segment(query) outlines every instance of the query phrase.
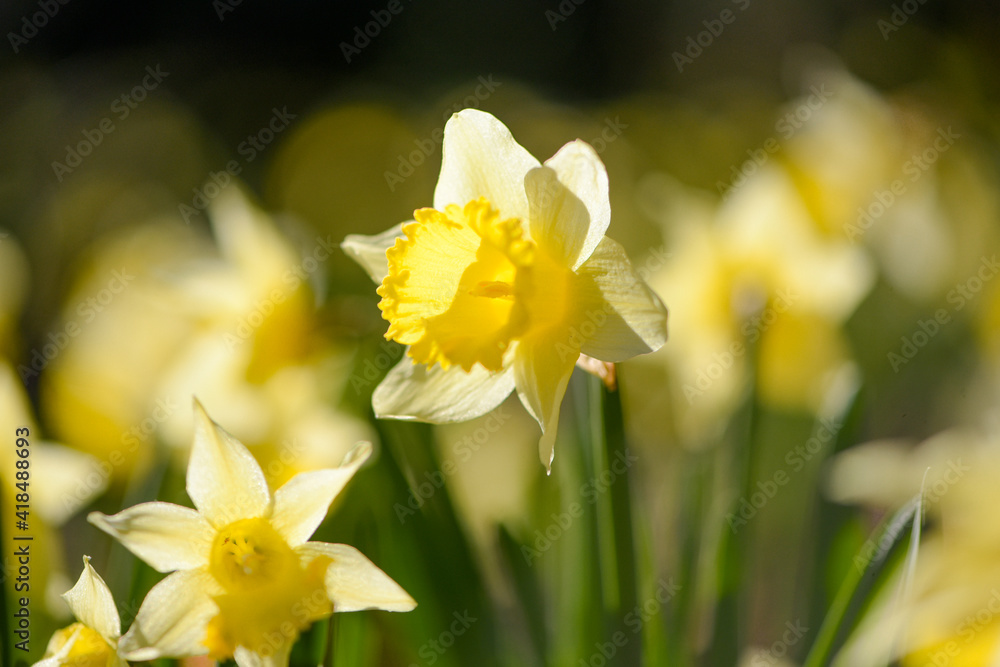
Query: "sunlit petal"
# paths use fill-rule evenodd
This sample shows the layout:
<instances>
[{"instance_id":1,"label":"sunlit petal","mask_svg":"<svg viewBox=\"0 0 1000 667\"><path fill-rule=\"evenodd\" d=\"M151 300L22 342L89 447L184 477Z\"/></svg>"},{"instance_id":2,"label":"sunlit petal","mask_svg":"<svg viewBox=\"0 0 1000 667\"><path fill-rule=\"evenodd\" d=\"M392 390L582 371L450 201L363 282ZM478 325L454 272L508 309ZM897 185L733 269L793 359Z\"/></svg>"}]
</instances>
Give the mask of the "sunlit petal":
<instances>
[{"instance_id":1,"label":"sunlit petal","mask_svg":"<svg viewBox=\"0 0 1000 667\"><path fill-rule=\"evenodd\" d=\"M144 600L133 624L120 641L120 653L130 661L152 660L161 657L181 657L205 654L207 650L203 643L208 622L219 611L210 596L222 592L215 581L203 568L173 573L154 586Z\"/></svg>"},{"instance_id":2,"label":"sunlit petal","mask_svg":"<svg viewBox=\"0 0 1000 667\"><path fill-rule=\"evenodd\" d=\"M160 572L168 572L206 565L214 531L212 526L195 510L164 502L150 502L131 507L111 516L96 512L90 514L87 519L93 524L115 538L141 559Z\"/></svg>"},{"instance_id":3,"label":"sunlit petal","mask_svg":"<svg viewBox=\"0 0 1000 667\"><path fill-rule=\"evenodd\" d=\"M368 236L357 234L348 235L341 244L341 248L365 270L375 283L381 283L389 271L385 252L394 245L397 238L402 236L402 228L405 223L401 223L377 235Z\"/></svg>"},{"instance_id":4,"label":"sunlit petal","mask_svg":"<svg viewBox=\"0 0 1000 667\"><path fill-rule=\"evenodd\" d=\"M215 526L220 527L240 519L265 515L269 509L270 496L264 475L259 465L244 445L211 420L199 402L195 401L195 433L187 475L187 491L199 512Z\"/></svg>"},{"instance_id":5,"label":"sunlit petal","mask_svg":"<svg viewBox=\"0 0 1000 667\"><path fill-rule=\"evenodd\" d=\"M305 561L324 556L331 559L326 575L327 591L337 613L373 609L404 612L416 608L416 602L393 580L356 549L347 545L309 542L295 549Z\"/></svg>"},{"instance_id":6,"label":"sunlit petal","mask_svg":"<svg viewBox=\"0 0 1000 667\"><path fill-rule=\"evenodd\" d=\"M567 144L539 168L534 169L524 178L530 205L531 236L548 252L575 270L590 257L604 236L611 219L607 172L593 148L583 141L578 140Z\"/></svg>"},{"instance_id":7,"label":"sunlit petal","mask_svg":"<svg viewBox=\"0 0 1000 667\"><path fill-rule=\"evenodd\" d=\"M414 363L408 358L403 358L387 375L374 392L372 400L376 416L383 418L407 419L439 423L467 420L484 414L495 408L510 394L514 387L514 375L509 367L495 374L477 365L468 372L457 366L444 370L437 366L430 367Z\"/></svg>"},{"instance_id":8,"label":"sunlit petal","mask_svg":"<svg viewBox=\"0 0 1000 667\"><path fill-rule=\"evenodd\" d=\"M497 207L503 217L527 220L530 213L524 186L524 177L529 170L540 165L538 161L514 140L508 128L492 115L473 109L466 109L453 115L445 126L442 153L442 168L433 198L434 209L443 210L450 204L463 205L472 200L484 197Z\"/></svg>"},{"instance_id":9,"label":"sunlit petal","mask_svg":"<svg viewBox=\"0 0 1000 667\"><path fill-rule=\"evenodd\" d=\"M560 342L540 341L520 344L514 366L518 394L521 401L538 422L543 432L539 444L539 457L547 471L551 471L561 403L570 377L579 354L579 349L574 349Z\"/></svg>"},{"instance_id":10,"label":"sunlit petal","mask_svg":"<svg viewBox=\"0 0 1000 667\"><path fill-rule=\"evenodd\" d=\"M114 645L121 633L121 621L111 593L103 579L99 576L90 564L90 557L83 556L84 569L74 587L63 595L71 611L78 620L95 630L111 644Z\"/></svg>"},{"instance_id":11,"label":"sunlit petal","mask_svg":"<svg viewBox=\"0 0 1000 667\"><path fill-rule=\"evenodd\" d=\"M605 236L590 258L580 267L579 274L582 278L582 320L575 325L583 342L582 351L587 355L606 361L617 362L659 349L667 340L667 309L635 271L621 245Z\"/></svg>"},{"instance_id":12,"label":"sunlit petal","mask_svg":"<svg viewBox=\"0 0 1000 667\"><path fill-rule=\"evenodd\" d=\"M275 530L293 547L303 543L312 535L325 517L332 502L372 453L371 443L363 442L353 449L339 468L300 473L291 479L275 492L273 511L270 520Z\"/></svg>"},{"instance_id":13,"label":"sunlit petal","mask_svg":"<svg viewBox=\"0 0 1000 667\"><path fill-rule=\"evenodd\" d=\"M239 667L284 667L288 665L290 652L293 646L292 642L288 641L283 643L272 651L265 654L255 652L245 647L240 646L236 648L234 655L234 660Z\"/></svg>"}]
</instances>

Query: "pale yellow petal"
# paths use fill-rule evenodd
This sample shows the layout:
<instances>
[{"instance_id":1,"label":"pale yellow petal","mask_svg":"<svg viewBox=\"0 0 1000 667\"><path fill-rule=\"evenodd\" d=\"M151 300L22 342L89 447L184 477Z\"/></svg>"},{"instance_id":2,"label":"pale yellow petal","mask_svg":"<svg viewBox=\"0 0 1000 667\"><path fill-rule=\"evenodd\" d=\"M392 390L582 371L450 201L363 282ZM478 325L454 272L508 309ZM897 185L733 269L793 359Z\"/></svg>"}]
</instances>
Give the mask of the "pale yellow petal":
<instances>
[{"instance_id":1,"label":"pale yellow petal","mask_svg":"<svg viewBox=\"0 0 1000 667\"><path fill-rule=\"evenodd\" d=\"M202 643L205 638L208 623L219 611L211 596L223 592L215 581L203 568L172 573L154 586L143 601L134 623L121 639L119 647L120 654L130 661L152 660L161 657L184 657L205 654L208 650Z\"/></svg>"},{"instance_id":2,"label":"pale yellow petal","mask_svg":"<svg viewBox=\"0 0 1000 667\"><path fill-rule=\"evenodd\" d=\"M260 653L255 652L243 646L237 646L234 655L234 660L239 667L286 667L289 663L289 656L294 643L290 641L285 641L272 651Z\"/></svg>"},{"instance_id":3,"label":"pale yellow petal","mask_svg":"<svg viewBox=\"0 0 1000 667\"><path fill-rule=\"evenodd\" d=\"M32 414L28 398L23 385L17 377L14 368L0 357L0 427L6 432L13 434L16 428L27 428L32 435L38 433ZM6 479L8 471L15 469L18 448L14 445L12 440L6 446L0 446L0 465Z\"/></svg>"},{"instance_id":4,"label":"pale yellow petal","mask_svg":"<svg viewBox=\"0 0 1000 667\"><path fill-rule=\"evenodd\" d=\"M532 238L549 253L574 270L589 258L603 238L611 219L607 171L593 148L583 141L577 140L565 145L541 167L530 171L524 179L530 206L530 229Z\"/></svg>"},{"instance_id":5,"label":"pale yellow petal","mask_svg":"<svg viewBox=\"0 0 1000 667\"><path fill-rule=\"evenodd\" d=\"M796 308L809 308L837 322L846 319L870 290L877 277L869 252L859 245L842 241L836 242L818 232L813 216L788 173L777 165L768 164L718 208L715 226L722 234L723 248L728 255L773 281L772 287L793 294Z\"/></svg>"},{"instance_id":6,"label":"pale yellow petal","mask_svg":"<svg viewBox=\"0 0 1000 667\"><path fill-rule=\"evenodd\" d=\"M244 281L252 287L254 293L265 294L274 287L283 287L283 281L288 269L302 260L286 239L275 226L270 217L251 203L239 187L234 185L223 189L221 193L210 202L210 217L222 256L230 266L235 267Z\"/></svg>"},{"instance_id":7,"label":"pale yellow petal","mask_svg":"<svg viewBox=\"0 0 1000 667\"><path fill-rule=\"evenodd\" d=\"M106 584L90 564L90 557L83 556L84 568L76 584L62 596L76 618L81 622L97 631L109 644L114 645L121 633L121 621L111 593Z\"/></svg>"},{"instance_id":8,"label":"pale yellow petal","mask_svg":"<svg viewBox=\"0 0 1000 667\"><path fill-rule=\"evenodd\" d=\"M332 560L326 572L326 587L336 613L369 609L380 609L388 611L409 611L416 607L416 602L393 580L356 549L348 545L313 542L306 542L295 550L305 562L324 555Z\"/></svg>"},{"instance_id":9,"label":"pale yellow petal","mask_svg":"<svg viewBox=\"0 0 1000 667\"><path fill-rule=\"evenodd\" d=\"M187 492L202 515L217 528L241 519L264 516L268 513L271 500L265 477L258 463L243 444L211 420L199 402L195 399L195 432L187 474Z\"/></svg>"},{"instance_id":10,"label":"pale yellow petal","mask_svg":"<svg viewBox=\"0 0 1000 667\"><path fill-rule=\"evenodd\" d=\"M325 517L331 503L370 455L373 449L370 443L362 442L347 455L342 466L338 468L299 473L276 491L274 495L274 505L270 522L273 527L293 548L305 542L313 534Z\"/></svg>"},{"instance_id":11,"label":"pale yellow petal","mask_svg":"<svg viewBox=\"0 0 1000 667\"><path fill-rule=\"evenodd\" d=\"M119 541L133 553L159 572L169 572L207 565L215 530L197 511L170 503L150 502L128 508L111 517L96 511L87 516L90 522Z\"/></svg>"},{"instance_id":12,"label":"pale yellow petal","mask_svg":"<svg viewBox=\"0 0 1000 667\"><path fill-rule=\"evenodd\" d=\"M579 354L579 349L560 341L543 340L530 343L524 342L519 345L514 364L517 392L522 403L542 427L542 436L539 442L539 457L547 472L551 470L561 404L571 375Z\"/></svg>"},{"instance_id":13,"label":"pale yellow petal","mask_svg":"<svg viewBox=\"0 0 1000 667\"><path fill-rule=\"evenodd\" d=\"M540 166L539 162L515 141L507 127L490 114L472 109L466 109L453 115L445 126L442 153L442 166L433 201L435 210L443 211L450 203L461 206L483 196L496 207L504 218L514 217L528 220L529 208L523 180L530 169Z\"/></svg>"},{"instance_id":14,"label":"pale yellow petal","mask_svg":"<svg viewBox=\"0 0 1000 667\"><path fill-rule=\"evenodd\" d=\"M581 266L578 272L582 279L582 295L581 319L575 326L575 332L582 341L582 353L605 361L617 362L659 349L667 340L667 309L636 272L621 245L605 236L588 261Z\"/></svg>"},{"instance_id":15,"label":"pale yellow petal","mask_svg":"<svg viewBox=\"0 0 1000 667\"><path fill-rule=\"evenodd\" d=\"M45 658L33 664L32 667L61 667L66 656L55 655L48 658Z\"/></svg>"},{"instance_id":16,"label":"pale yellow petal","mask_svg":"<svg viewBox=\"0 0 1000 667\"><path fill-rule=\"evenodd\" d=\"M405 356L388 374L375 390L372 398L373 408L377 417L414 420L435 423L463 421L485 414L500 404L514 388L514 377L509 367L494 374L477 364L467 373L459 366L453 366L446 370L437 365L430 367L413 362Z\"/></svg>"},{"instance_id":17,"label":"pale yellow petal","mask_svg":"<svg viewBox=\"0 0 1000 667\"><path fill-rule=\"evenodd\" d=\"M380 284L388 274L388 266L386 251L394 245L396 239L402 236L402 228L405 223L401 223L379 234L371 236L356 234L348 235L341 244L341 247L346 254L353 259L365 270L375 283Z\"/></svg>"},{"instance_id":18,"label":"pale yellow petal","mask_svg":"<svg viewBox=\"0 0 1000 667\"><path fill-rule=\"evenodd\" d=\"M76 627L72 626L56 631L50 638L45 653L48 657L34 664L33 667L61 667L77 641L87 629L81 624L75 624ZM68 638L63 639L63 634L72 631Z\"/></svg>"}]
</instances>

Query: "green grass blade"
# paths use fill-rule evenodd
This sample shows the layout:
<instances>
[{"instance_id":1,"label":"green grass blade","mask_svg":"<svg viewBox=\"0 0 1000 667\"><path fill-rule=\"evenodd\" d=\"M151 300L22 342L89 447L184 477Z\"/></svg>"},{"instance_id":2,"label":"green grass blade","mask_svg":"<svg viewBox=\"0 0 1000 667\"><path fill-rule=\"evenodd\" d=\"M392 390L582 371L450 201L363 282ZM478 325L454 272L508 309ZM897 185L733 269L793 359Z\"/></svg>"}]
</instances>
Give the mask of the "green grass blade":
<instances>
[{"instance_id":1,"label":"green grass blade","mask_svg":"<svg viewBox=\"0 0 1000 667\"><path fill-rule=\"evenodd\" d=\"M836 596L802 667L824 667L830 664L843 639L860 618L861 614L893 570L892 565L901 553L900 546L909 537L908 553L914 553L914 538L919 539L919 525L922 507L922 498L919 494L897 512L876 531L878 539L871 538L854 559L854 566L849 571ZM915 525L908 533L904 528L912 521Z\"/></svg>"},{"instance_id":2,"label":"green grass blade","mask_svg":"<svg viewBox=\"0 0 1000 667\"><path fill-rule=\"evenodd\" d=\"M540 584L527 561L522 550L522 545L516 541L504 525L500 525L497 530L499 550L505 566L513 583L514 593L519 604L517 610L522 613L535 658L534 664L545 664L548 651L548 641L546 629L545 603Z\"/></svg>"}]
</instances>

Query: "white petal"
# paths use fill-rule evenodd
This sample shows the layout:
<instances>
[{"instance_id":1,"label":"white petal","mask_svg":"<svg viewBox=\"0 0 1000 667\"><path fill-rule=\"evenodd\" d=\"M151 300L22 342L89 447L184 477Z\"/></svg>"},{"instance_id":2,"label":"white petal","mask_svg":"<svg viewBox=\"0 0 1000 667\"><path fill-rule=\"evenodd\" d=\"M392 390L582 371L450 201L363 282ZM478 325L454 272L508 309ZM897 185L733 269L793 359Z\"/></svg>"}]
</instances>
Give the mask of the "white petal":
<instances>
[{"instance_id":1,"label":"white petal","mask_svg":"<svg viewBox=\"0 0 1000 667\"><path fill-rule=\"evenodd\" d=\"M577 273L584 278L582 321L575 325L583 341L582 351L588 355L605 361L616 362L659 349L667 340L667 309L636 272L621 245L605 236L590 259L582 265Z\"/></svg>"},{"instance_id":2,"label":"white petal","mask_svg":"<svg viewBox=\"0 0 1000 667\"><path fill-rule=\"evenodd\" d=\"M354 448L346 457L340 468L298 473L275 492L273 512L270 521L275 530L293 547L303 544L315 531L325 517L331 503L360 467L371 455L372 445L364 441Z\"/></svg>"},{"instance_id":3,"label":"white petal","mask_svg":"<svg viewBox=\"0 0 1000 667\"><path fill-rule=\"evenodd\" d=\"M64 642L61 647L57 648L58 642L56 634L53 634L50 638L45 653L47 656L50 652L52 655L34 664L33 667L59 667L64 664L65 659L70 653L75 643L83 632L84 627L77 627Z\"/></svg>"},{"instance_id":4,"label":"white petal","mask_svg":"<svg viewBox=\"0 0 1000 667\"><path fill-rule=\"evenodd\" d=\"M306 563L319 556L327 556L333 560L326 573L326 587L336 613L370 609L380 609L388 611L411 611L417 604L400 586L356 549L348 545L313 542L308 542L295 549Z\"/></svg>"},{"instance_id":5,"label":"white petal","mask_svg":"<svg viewBox=\"0 0 1000 667\"><path fill-rule=\"evenodd\" d=\"M32 667L62 667L65 656L56 655L51 657L40 660L33 664Z\"/></svg>"},{"instance_id":6,"label":"white petal","mask_svg":"<svg viewBox=\"0 0 1000 667\"><path fill-rule=\"evenodd\" d=\"M208 623L219 611L211 596L222 592L215 580L203 569L174 572L154 586L144 599L134 622L119 644L119 653L129 661L152 660L161 657L182 657L205 654L209 650L203 645Z\"/></svg>"},{"instance_id":7,"label":"white petal","mask_svg":"<svg viewBox=\"0 0 1000 667\"><path fill-rule=\"evenodd\" d=\"M442 166L433 201L435 209L442 210L449 204L463 205L482 196L487 198L504 218L528 219L529 209L524 184L525 175L540 164L528 151L516 143L507 127L490 114L472 109L466 109L453 115L445 126L442 150Z\"/></svg>"},{"instance_id":8,"label":"white petal","mask_svg":"<svg viewBox=\"0 0 1000 667\"><path fill-rule=\"evenodd\" d=\"M467 373L457 365L443 371L439 365L428 368L425 364L414 364L409 357L404 357L387 375L375 390L372 398L373 408L377 417L414 420L436 423L463 421L485 414L500 404L514 388L514 377L509 367L493 374L477 364Z\"/></svg>"},{"instance_id":9,"label":"white petal","mask_svg":"<svg viewBox=\"0 0 1000 667\"><path fill-rule=\"evenodd\" d=\"M539 442L539 457L547 472L551 472L551 464L554 457L554 448L561 405L569 379L578 357L578 352L570 353L567 346L563 347L544 342L530 344L520 342L514 364L517 390L520 400L542 428L542 436Z\"/></svg>"},{"instance_id":10,"label":"white petal","mask_svg":"<svg viewBox=\"0 0 1000 667\"><path fill-rule=\"evenodd\" d=\"M195 432L187 475L186 489L199 512L215 526L220 527L241 519L264 516L268 514L271 498L264 475L259 465L246 447L235 438L211 420L199 402L195 399Z\"/></svg>"},{"instance_id":11,"label":"white petal","mask_svg":"<svg viewBox=\"0 0 1000 667\"><path fill-rule=\"evenodd\" d=\"M94 511L87 517L91 523L115 538L133 553L158 571L168 572L199 567L207 564L215 531L211 525L197 512L191 509L165 502L148 502L128 508L112 516L108 516Z\"/></svg>"},{"instance_id":12,"label":"white petal","mask_svg":"<svg viewBox=\"0 0 1000 667\"><path fill-rule=\"evenodd\" d=\"M91 566L89 556L83 556L84 568L76 584L62 596L73 614L79 621L93 629L112 645L115 645L121 633L121 621L111 593L104 581Z\"/></svg>"},{"instance_id":13,"label":"white petal","mask_svg":"<svg viewBox=\"0 0 1000 667\"><path fill-rule=\"evenodd\" d=\"M347 236L341 244L343 251L365 269L374 282L380 284L388 273L388 263L386 255L386 251L394 245L396 238L402 236L402 226L408 223L401 223L379 234L372 236L354 234Z\"/></svg>"},{"instance_id":14,"label":"white petal","mask_svg":"<svg viewBox=\"0 0 1000 667\"><path fill-rule=\"evenodd\" d=\"M531 170L524 179L530 207L530 230L532 238L548 252L575 270L590 257L604 236L610 222L611 214L607 171L592 147L583 141L577 140L565 145L541 167Z\"/></svg>"},{"instance_id":15,"label":"white petal","mask_svg":"<svg viewBox=\"0 0 1000 667\"><path fill-rule=\"evenodd\" d=\"M286 667L289 663L289 656L294 643L290 641L286 641L279 647L266 655L254 652L247 648L242 646L237 646L234 653L234 660L239 667Z\"/></svg>"}]
</instances>

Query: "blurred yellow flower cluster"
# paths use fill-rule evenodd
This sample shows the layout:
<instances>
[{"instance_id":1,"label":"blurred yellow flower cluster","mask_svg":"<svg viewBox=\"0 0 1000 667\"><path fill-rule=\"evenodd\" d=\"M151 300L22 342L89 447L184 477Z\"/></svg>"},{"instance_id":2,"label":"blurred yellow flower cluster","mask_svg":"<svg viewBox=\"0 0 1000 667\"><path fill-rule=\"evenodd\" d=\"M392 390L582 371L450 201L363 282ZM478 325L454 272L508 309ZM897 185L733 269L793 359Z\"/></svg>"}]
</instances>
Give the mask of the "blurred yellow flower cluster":
<instances>
[{"instance_id":1,"label":"blurred yellow flower cluster","mask_svg":"<svg viewBox=\"0 0 1000 667\"><path fill-rule=\"evenodd\" d=\"M839 327L871 286L874 270L861 250L823 236L815 226L798 192L784 170L774 166L764 168L715 210L699 204L693 195L676 233L678 240L663 269L650 280L669 302L686 315L675 331L674 345L667 349L680 394L694 416L692 432L705 432L705 421L731 410L741 393L749 362L758 361L756 388L762 401L777 408L820 413L849 366L849 355Z\"/></svg>"},{"instance_id":2,"label":"blurred yellow flower cluster","mask_svg":"<svg viewBox=\"0 0 1000 667\"><path fill-rule=\"evenodd\" d=\"M816 68L806 93L782 107L772 134L745 151L713 193L684 184L661 170L646 173L633 190L641 211L660 225L666 242L651 253L650 283L673 308L672 343L664 354L677 435L688 443L714 439L751 384L759 402L776 410L824 415L840 413L862 379L848 334L849 321L874 290L889 289L916 304L945 307L944 322L968 305L979 307L979 287L964 288L987 247L997 247L995 220L1000 212L989 169L960 125L934 116L909 99L889 99L837 68Z\"/></svg>"},{"instance_id":3,"label":"blurred yellow flower cluster","mask_svg":"<svg viewBox=\"0 0 1000 667\"><path fill-rule=\"evenodd\" d=\"M15 239L5 232L0 234L0 281L3 285L0 298L0 428L8 439L0 450L0 503L5 508L0 523L0 533L3 537L3 563L0 579L10 600L20 600L29 592L56 616L61 611L57 596L64 587L62 544L57 529L85 504L103 491L107 484L102 480L95 480L76 498L66 490L91 475L98 466L94 457L46 440L38 427L25 390L17 378L11 356L19 344L15 329L27 290L27 262ZM19 635L21 642L28 637Z\"/></svg>"},{"instance_id":4,"label":"blurred yellow flower cluster","mask_svg":"<svg viewBox=\"0 0 1000 667\"><path fill-rule=\"evenodd\" d=\"M314 316L316 292L311 283L336 247L319 235L301 252L233 186L215 197L210 208L215 244L173 219L128 230L99 246L69 295L63 315L63 331L76 329L45 370L42 385L42 406L58 434L68 443L101 458L104 473L116 482L126 479L135 466L147 466L158 441L174 449L180 462L184 459L191 422L182 406L196 393L255 452L272 484L281 484L298 471L327 466L343 457L347 444L372 437L369 429L359 420L333 407L341 393L347 356L325 337Z\"/></svg>"},{"instance_id":5,"label":"blurred yellow flower cluster","mask_svg":"<svg viewBox=\"0 0 1000 667\"><path fill-rule=\"evenodd\" d=\"M111 666L164 659L236 661L241 667L315 663L322 651L382 665L443 655L443 637L456 648L441 664L559 664L619 650L625 664L796 664L816 638L816 617L847 567L865 573L881 545L865 538L874 515L901 507L923 486L927 517L909 598L895 599L895 578L846 639L835 664L991 665L1000 642L998 544L989 515L998 438L967 431L1000 401L1000 281L996 281L1000 180L982 120L913 86L881 91L821 58L802 58L799 94L779 103L769 89L746 83L679 96L650 90L581 108L547 101L526 86L485 76L429 102L338 101L288 114L265 143L234 143L226 161L191 109L154 97L32 207L13 210L23 238L0 232L0 430L29 433L33 603L48 597L34 634L53 637L39 664ZM17 448L0 448L1 504L13 507L21 494ZM421 600L420 614L316 624L339 610L413 610L415 601L397 581ZM365 503L345 507L344 523L324 519L353 475ZM641 596L675 575L683 592L648 609ZM926 443L855 443L875 436L935 433ZM70 592L61 561L93 553ZM20 529L7 511L0 525L8 552ZM27 111L0 128L47 127ZM478 626L449 631L467 602ZM38 108L46 93L40 83L27 97ZM868 508L851 513L829 500Z\"/></svg>"},{"instance_id":6,"label":"blurred yellow flower cluster","mask_svg":"<svg viewBox=\"0 0 1000 667\"><path fill-rule=\"evenodd\" d=\"M839 456L829 481L832 496L841 502L862 503L876 508L893 509L920 493L930 526L921 538L912 588L900 599L894 586L852 644L845 648L839 664L866 665L893 652L905 667L937 664L970 667L993 664L1000 654L1000 567L995 560L1000 546L1000 533L995 528L993 499L997 496L996 477L1000 472L1000 440L995 432L976 432L965 428L942 432L916 446L904 441L880 441L858 446ZM855 558L855 566L863 567L881 547L873 542Z\"/></svg>"}]
</instances>

